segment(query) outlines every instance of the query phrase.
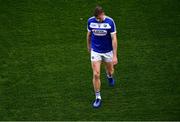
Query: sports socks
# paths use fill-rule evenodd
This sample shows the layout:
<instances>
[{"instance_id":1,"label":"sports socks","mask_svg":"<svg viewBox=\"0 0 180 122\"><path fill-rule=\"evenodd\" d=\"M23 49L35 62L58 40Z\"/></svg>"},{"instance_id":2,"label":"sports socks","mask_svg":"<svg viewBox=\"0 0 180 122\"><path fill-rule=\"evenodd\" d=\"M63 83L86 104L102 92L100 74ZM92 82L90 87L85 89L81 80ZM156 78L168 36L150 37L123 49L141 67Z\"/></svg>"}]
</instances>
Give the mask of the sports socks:
<instances>
[{"instance_id":1,"label":"sports socks","mask_svg":"<svg viewBox=\"0 0 180 122\"><path fill-rule=\"evenodd\" d=\"M110 75L107 74L108 79L109 78L114 78L112 77L114 76Z\"/></svg>"},{"instance_id":2,"label":"sports socks","mask_svg":"<svg viewBox=\"0 0 180 122\"><path fill-rule=\"evenodd\" d=\"M98 91L95 93L96 99L101 99L100 91Z\"/></svg>"}]
</instances>

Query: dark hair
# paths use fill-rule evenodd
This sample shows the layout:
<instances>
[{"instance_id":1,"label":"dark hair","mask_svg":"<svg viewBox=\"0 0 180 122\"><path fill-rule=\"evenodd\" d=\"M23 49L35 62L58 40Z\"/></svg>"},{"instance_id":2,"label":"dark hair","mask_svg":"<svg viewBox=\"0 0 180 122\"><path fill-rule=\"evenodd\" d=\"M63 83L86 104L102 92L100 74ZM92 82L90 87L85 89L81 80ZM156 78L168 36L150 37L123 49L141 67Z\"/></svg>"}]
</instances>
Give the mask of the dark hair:
<instances>
[{"instance_id":1,"label":"dark hair","mask_svg":"<svg viewBox=\"0 0 180 122\"><path fill-rule=\"evenodd\" d=\"M104 12L103 8L100 6L96 6L94 10L94 16L96 17Z\"/></svg>"}]
</instances>

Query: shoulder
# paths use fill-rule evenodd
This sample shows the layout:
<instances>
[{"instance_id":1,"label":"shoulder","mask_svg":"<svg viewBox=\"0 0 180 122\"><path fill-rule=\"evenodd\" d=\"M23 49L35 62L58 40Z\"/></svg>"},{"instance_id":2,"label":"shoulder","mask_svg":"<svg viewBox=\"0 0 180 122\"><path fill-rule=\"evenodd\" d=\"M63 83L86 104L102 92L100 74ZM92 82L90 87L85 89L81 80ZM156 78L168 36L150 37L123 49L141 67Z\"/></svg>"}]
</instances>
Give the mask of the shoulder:
<instances>
[{"instance_id":1,"label":"shoulder","mask_svg":"<svg viewBox=\"0 0 180 122\"><path fill-rule=\"evenodd\" d=\"M89 18L88 21L88 22L96 20L95 19L95 17L93 16Z\"/></svg>"},{"instance_id":2,"label":"shoulder","mask_svg":"<svg viewBox=\"0 0 180 122\"><path fill-rule=\"evenodd\" d=\"M106 16L107 21L110 22L114 23L114 22L113 18L112 18L108 16Z\"/></svg>"}]
</instances>

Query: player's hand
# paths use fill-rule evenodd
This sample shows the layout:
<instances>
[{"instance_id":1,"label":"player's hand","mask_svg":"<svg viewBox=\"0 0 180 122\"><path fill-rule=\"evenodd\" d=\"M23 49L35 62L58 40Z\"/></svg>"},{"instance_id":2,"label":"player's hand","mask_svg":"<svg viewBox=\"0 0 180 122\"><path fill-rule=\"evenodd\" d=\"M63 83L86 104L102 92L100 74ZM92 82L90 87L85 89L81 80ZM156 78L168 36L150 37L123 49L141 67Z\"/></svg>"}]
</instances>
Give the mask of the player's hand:
<instances>
[{"instance_id":1,"label":"player's hand","mask_svg":"<svg viewBox=\"0 0 180 122\"><path fill-rule=\"evenodd\" d=\"M118 62L117 56L113 56L113 63L115 66Z\"/></svg>"}]
</instances>

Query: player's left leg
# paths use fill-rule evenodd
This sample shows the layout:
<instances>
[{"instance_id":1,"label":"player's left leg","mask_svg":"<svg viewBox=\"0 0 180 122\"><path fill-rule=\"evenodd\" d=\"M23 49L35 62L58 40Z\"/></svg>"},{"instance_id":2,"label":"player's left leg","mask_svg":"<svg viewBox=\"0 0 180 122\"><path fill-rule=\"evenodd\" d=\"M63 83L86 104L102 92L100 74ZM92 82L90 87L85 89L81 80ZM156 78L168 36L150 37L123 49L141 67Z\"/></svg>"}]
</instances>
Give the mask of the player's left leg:
<instances>
[{"instance_id":1,"label":"player's left leg","mask_svg":"<svg viewBox=\"0 0 180 122\"><path fill-rule=\"evenodd\" d=\"M115 85L115 81L113 77L114 69L114 67L113 62L104 62L106 70L107 78L110 86L114 86Z\"/></svg>"},{"instance_id":2,"label":"player's left leg","mask_svg":"<svg viewBox=\"0 0 180 122\"><path fill-rule=\"evenodd\" d=\"M114 86L115 82L114 77L113 79L114 68L113 59L112 61L113 57L113 52L112 51L104 54L103 55L103 60L105 65L107 76L107 80L108 78L109 84L110 86Z\"/></svg>"}]
</instances>

